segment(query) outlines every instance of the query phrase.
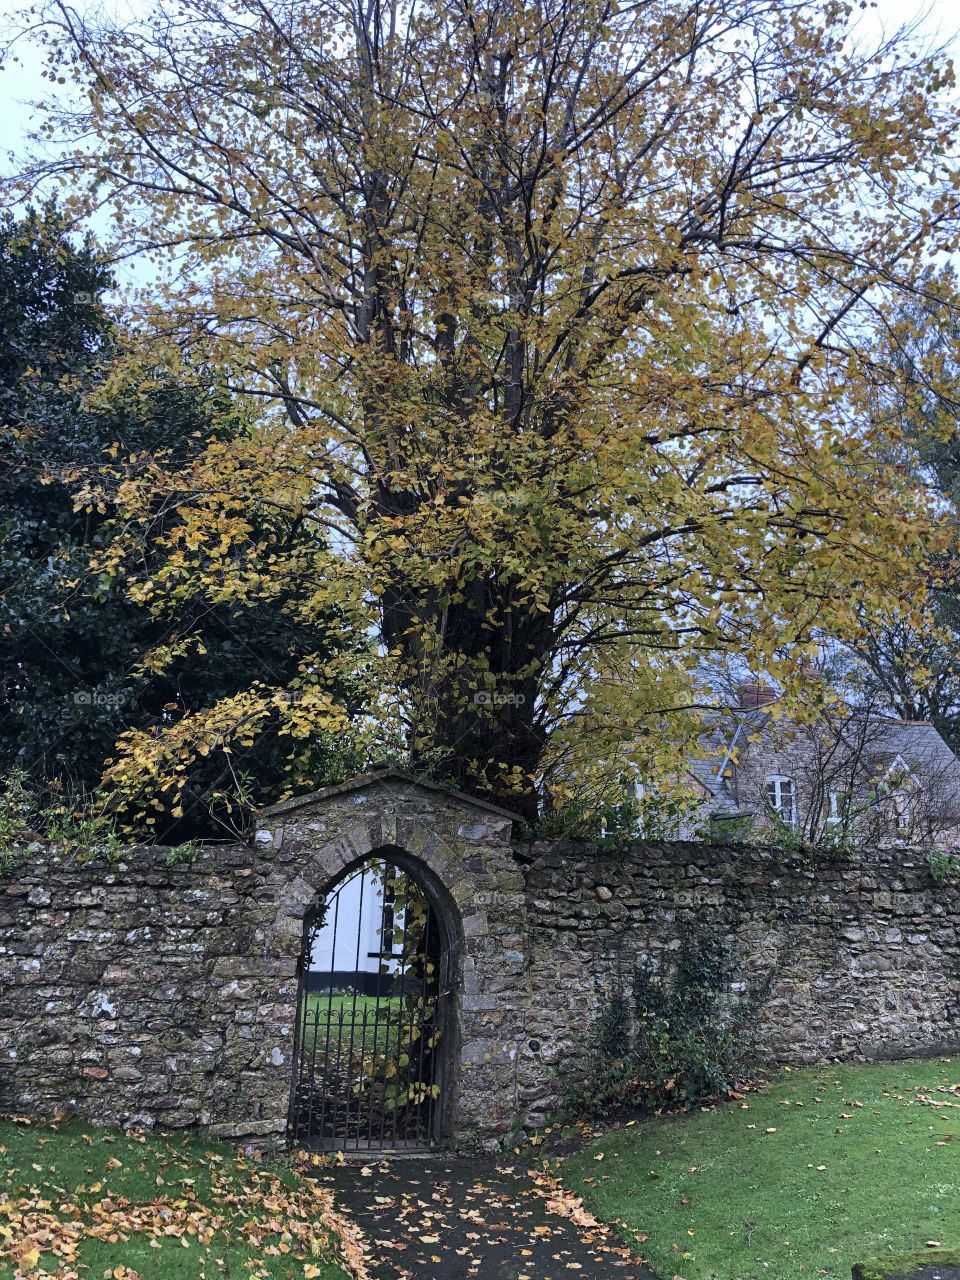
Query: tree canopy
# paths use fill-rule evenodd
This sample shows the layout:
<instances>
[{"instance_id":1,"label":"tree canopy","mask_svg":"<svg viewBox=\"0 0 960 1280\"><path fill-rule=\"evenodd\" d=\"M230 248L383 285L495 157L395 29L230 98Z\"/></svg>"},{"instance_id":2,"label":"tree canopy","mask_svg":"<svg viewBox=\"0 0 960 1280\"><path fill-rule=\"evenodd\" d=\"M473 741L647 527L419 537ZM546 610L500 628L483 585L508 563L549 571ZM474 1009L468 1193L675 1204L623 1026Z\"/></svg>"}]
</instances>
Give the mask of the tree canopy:
<instances>
[{"instance_id":1,"label":"tree canopy","mask_svg":"<svg viewBox=\"0 0 960 1280\"><path fill-rule=\"evenodd\" d=\"M78 478L96 473L121 452L134 475L157 455L176 468L209 447L211 438L238 439L246 420L203 371L177 379L161 367L126 379L125 393L94 404L90 399L119 362L122 335L107 313L103 296L113 280L95 246L72 239L62 215L51 205L0 220L0 616L0 773L21 775L37 809L54 809L67 817L98 784L117 743L174 735L257 680L262 703L256 745L234 764L195 752L192 765L182 771L177 798L165 803L156 780L147 785L151 825L176 838L216 830L215 817L225 818L221 802L241 784L249 799L275 798L290 780L289 747L279 731L297 704L302 662L308 653L330 655L353 642L333 625L308 624L294 617L296 584L285 583L281 606L272 601L213 601L195 592L149 610L112 577L89 572L91 559L107 555L118 529L115 511L105 503L79 511L72 495ZM341 751L328 737L317 735L293 772L293 781L317 783ZM314 532L260 517L256 535L313 554ZM176 523L175 514L154 503L148 514L162 528ZM341 704L357 708L360 688L338 687Z\"/></svg>"},{"instance_id":2,"label":"tree canopy","mask_svg":"<svg viewBox=\"0 0 960 1280\"><path fill-rule=\"evenodd\" d=\"M868 696L884 703L900 717L931 721L955 750L960 750L960 505L960 313L956 307L957 283L954 272L948 268L925 281L925 297L908 301L887 339L891 359L902 370L910 392L892 402L902 424L902 439L896 462L930 492L940 514L941 536L931 550L925 568L927 591L921 615L909 601L893 599L882 613L864 616L862 631L854 640L852 649L859 659L859 681Z\"/></svg>"},{"instance_id":3,"label":"tree canopy","mask_svg":"<svg viewBox=\"0 0 960 1280\"><path fill-rule=\"evenodd\" d=\"M687 734L693 672L702 652L734 649L789 680L816 625L839 637L857 627L857 608L909 590L932 530L926 497L886 462L897 415L873 412L903 377L877 341L901 295L917 293L930 260L957 247L957 180L952 66L908 32L872 41L850 5L832 0L599 0L271 1L183 0L122 26L53 2L43 12L51 80L70 79L82 93L54 100L39 135L57 158L37 161L24 181L66 180L75 211L110 206L118 252L152 254L163 280L139 321L166 350L201 355L261 407L258 430L241 441L215 442L188 465L108 479L130 543L151 542L151 566L136 585L142 599L201 591L214 600L246 599L303 570L303 561L266 546L239 564L230 546L250 538L247 510L268 506L322 530L301 617L336 607L379 633L386 714L400 719L414 761L532 815L549 780L658 773ZM177 527L160 533L144 515L163 493L176 494ZM140 743L120 771L160 769L160 745Z\"/></svg>"}]
</instances>

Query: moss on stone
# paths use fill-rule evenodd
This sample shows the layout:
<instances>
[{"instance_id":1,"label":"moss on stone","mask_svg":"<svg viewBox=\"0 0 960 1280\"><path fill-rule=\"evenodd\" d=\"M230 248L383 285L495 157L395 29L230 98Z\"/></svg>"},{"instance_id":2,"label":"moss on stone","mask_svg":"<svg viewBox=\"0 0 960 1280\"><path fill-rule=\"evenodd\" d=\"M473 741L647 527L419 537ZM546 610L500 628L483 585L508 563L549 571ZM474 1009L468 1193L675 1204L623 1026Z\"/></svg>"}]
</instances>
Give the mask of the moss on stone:
<instances>
[{"instance_id":1,"label":"moss on stone","mask_svg":"<svg viewBox=\"0 0 960 1280\"><path fill-rule=\"evenodd\" d=\"M853 1280L909 1280L920 1268L936 1266L951 1266L960 1267L960 1249L925 1249L914 1253L864 1261L853 1266Z\"/></svg>"}]
</instances>

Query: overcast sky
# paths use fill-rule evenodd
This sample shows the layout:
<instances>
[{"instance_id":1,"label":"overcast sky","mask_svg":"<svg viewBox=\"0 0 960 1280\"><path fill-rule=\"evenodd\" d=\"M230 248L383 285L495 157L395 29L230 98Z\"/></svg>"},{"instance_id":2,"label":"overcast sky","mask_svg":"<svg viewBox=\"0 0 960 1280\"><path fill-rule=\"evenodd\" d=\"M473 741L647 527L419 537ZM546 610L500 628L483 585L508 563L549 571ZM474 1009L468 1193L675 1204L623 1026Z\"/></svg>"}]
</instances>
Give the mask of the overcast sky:
<instances>
[{"instance_id":1,"label":"overcast sky","mask_svg":"<svg viewBox=\"0 0 960 1280\"><path fill-rule=\"evenodd\" d=\"M38 51L20 42L17 52L20 62L9 61L0 74L0 164L5 172L16 166L16 155L23 153L32 116L31 99L42 98L51 86L39 78L43 60ZM891 30L922 17L923 27L942 42L949 42L955 58L960 66L960 15L953 0L936 0L920 5L912 4L907 0L879 0L874 7L877 27ZM31 0L0 0L0 34L14 15L26 8ZM136 10L145 11L149 6L149 0L109 0L104 7L116 12ZM131 263L117 271L119 286L144 278ZM73 0L79 9L85 7L84 0Z\"/></svg>"}]
</instances>

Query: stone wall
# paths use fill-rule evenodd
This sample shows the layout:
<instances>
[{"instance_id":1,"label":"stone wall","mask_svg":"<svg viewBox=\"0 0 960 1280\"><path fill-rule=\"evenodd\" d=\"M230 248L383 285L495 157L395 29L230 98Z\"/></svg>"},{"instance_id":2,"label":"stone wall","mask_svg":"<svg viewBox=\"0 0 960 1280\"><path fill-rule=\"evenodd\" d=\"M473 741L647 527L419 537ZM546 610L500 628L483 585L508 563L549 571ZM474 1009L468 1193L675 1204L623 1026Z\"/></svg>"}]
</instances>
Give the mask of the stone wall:
<instances>
[{"instance_id":1,"label":"stone wall","mask_svg":"<svg viewBox=\"0 0 960 1280\"><path fill-rule=\"evenodd\" d=\"M274 809L252 846L206 847L195 862L170 865L167 850L137 850L119 865L38 852L0 882L0 1109L45 1114L64 1109L118 1124L202 1127L216 1134L274 1142L283 1139L289 1102L300 952L306 915L346 871L377 849L405 859L424 882L451 935L458 995L442 1136L501 1140L517 1117L535 1125L555 1103L557 1083L606 991L644 955L664 965L687 924L712 919L728 933L739 958L740 981L748 984L776 970L763 1036L779 1058L797 1062L960 1050L960 890L935 886L923 860L898 850L785 864L767 850L683 844L638 844L614 856L574 841L512 845L509 814L394 776L366 780Z\"/></svg>"},{"instance_id":2,"label":"stone wall","mask_svg":"<svg viewBox=\"0 0 960 1280\"><path fill-rule=\"evenodd\" d=\"M554 841L525 846L529 983L536 993L527 1022L529 1034L521 1061L519 1102L528 1123L535 1124L555 1100L547 1066L562 1065L582 1035L584 1016L617 981L628 985L635 962L645 958L664 971L683 931L706 921L720 926L734 954L738 987L745 989L774 977L756 1040L781 1062L804 1063L960 1052L960 885L936 886L922 853L890 848L854 854L825 851L813 858L748 846L726 847L694 843L638 844L606 856L584 842Z\"/></svg>"},{"instance_id":3,"label":"stone wall","mask_svg":"<svg viewBox=\"0 0 960 1280\"><path fill-rule=\"evenodd\" d=\"M138 849L127 865L36 855L0 891L0 1109L43 1114L64 1110L138 1127L202 1125L216 1130L242 1116L242 1133L252 1137L275 1128L270 1083L283 1078L296 999L295 957L268 945L267 935L276 897L270 868L241 848L206 850L194 864L167 865L165 849Z\"/></svg>"},{"instance_id":4,"label":"stone wall","mask_svg":"<svg viewBox=\"0 0 960 1280\"><path fill-rule=\"evenodd\" d=\"M505 1131L515 1112L517 1057L523 1034L522 871L510 848L511 817L490 807L393 777L372 779L278 807L268 814L253 846L206 848L195 862L168 866L168 850L142 848L121 864L33 855L0 888L0 1110L46 1113L67 1108L114 1124L200 1126L220 1136L282 1140L289 1108L300 951L306 917L334 883L376 849L412 857L451 933L453 969L459 996L443 1122L448 1136L456 1118L458 1133Z\"/></svg>"}]
</instances>

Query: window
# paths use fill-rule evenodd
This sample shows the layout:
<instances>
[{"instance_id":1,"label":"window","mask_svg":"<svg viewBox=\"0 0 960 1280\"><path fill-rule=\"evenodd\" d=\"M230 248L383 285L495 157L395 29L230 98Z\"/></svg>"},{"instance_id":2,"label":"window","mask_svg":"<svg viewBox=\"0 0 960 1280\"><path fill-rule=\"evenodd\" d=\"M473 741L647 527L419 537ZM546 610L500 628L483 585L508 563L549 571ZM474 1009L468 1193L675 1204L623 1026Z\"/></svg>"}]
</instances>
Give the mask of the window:
<instances>
[{"instance_id":1,"label":"window","mask_svg":"<svg viewBox=\"0 0 960 1280\"><path fill-rule=\"evenodd\" d=\"M845 799L844 793L839 791L830 791L828 794L828 807L826 819L826 824L828 827L840 825L844 819Z\"/></svg>"},{"instance_id":2,"label":"window","mask_svg":"<svg viewBox=\"0 0 960 1280\"><path fill-rule=\"evenodd\" d=\"M890 798L893 821L897 831L904 834L910 830L911 822L911 797L906 791L895 791Z\"/></svg>"},{"instance_id":3,"label":"window","mask_svg":"<svg viewBox=\"0 0 960 1280\"><path fill-rule=\"evenodd\" d=\"M783 822L792 827L796 825L796 810L794 784L792 778L777 775L768 778L766 782L766 797L769 808Z\"/></svg>"},{"instance_id":4,"label":"window","mask_svg":"<svg viewBox=\"0 0 960 1280\"><path fill-rule=\"evenodd\" d=\"M880 780L877 790L880 810L889 826L898 837L908 837L913 830L913 800L920 795L918 783L901 755L898 755Z\"/></svg>"}]
</instances>

